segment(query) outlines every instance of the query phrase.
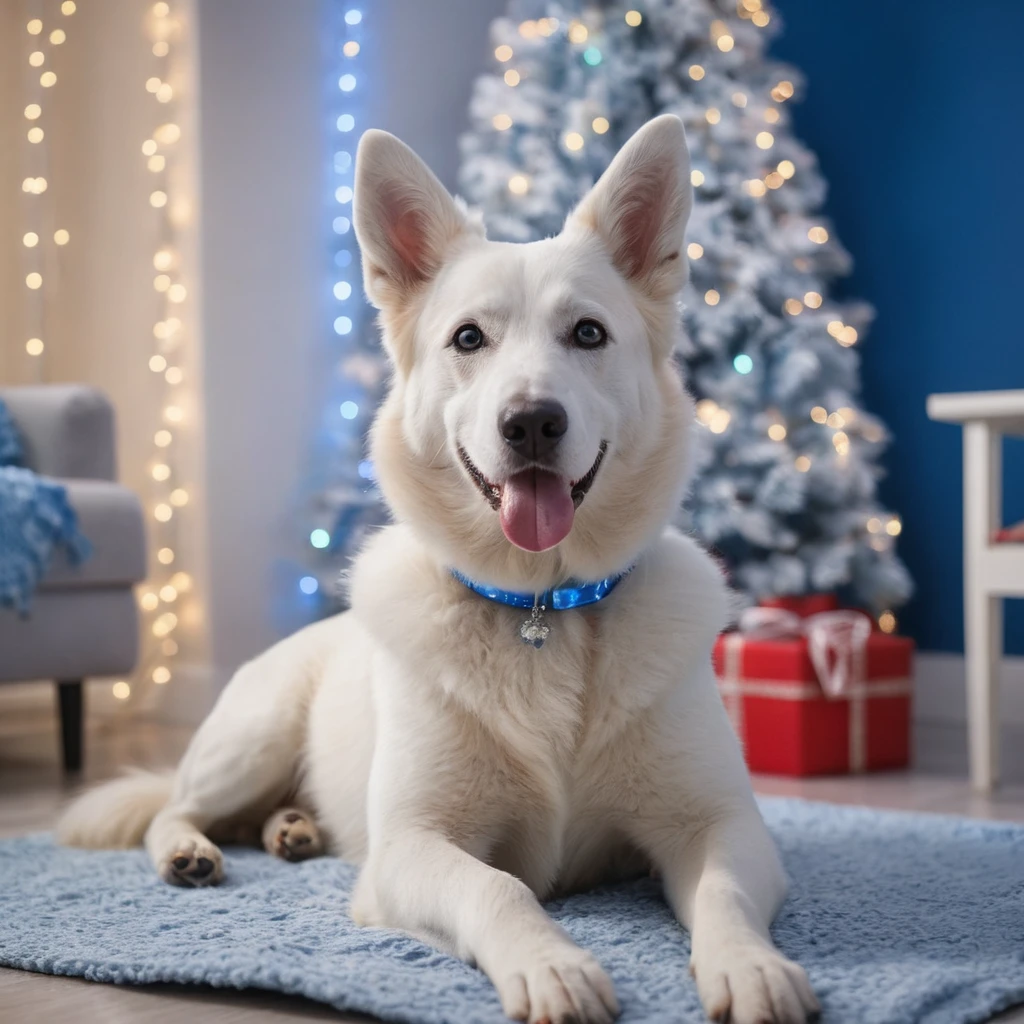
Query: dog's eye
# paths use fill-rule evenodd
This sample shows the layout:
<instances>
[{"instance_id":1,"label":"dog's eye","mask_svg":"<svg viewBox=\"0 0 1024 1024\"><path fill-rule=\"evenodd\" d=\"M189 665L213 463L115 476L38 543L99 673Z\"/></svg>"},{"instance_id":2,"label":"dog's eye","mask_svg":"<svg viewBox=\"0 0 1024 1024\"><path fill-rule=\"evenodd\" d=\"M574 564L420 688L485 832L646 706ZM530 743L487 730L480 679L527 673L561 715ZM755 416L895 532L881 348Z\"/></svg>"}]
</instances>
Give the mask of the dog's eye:
<instances>
[{"instance_id":1,"label":"dog's eye","mask_svg":"<svg viewBox=\"0 0 1024 1024\"><path fill-rule=\"evenodd\" d=\"M593 320L584 319L576 324L573 335L575 343L581 347L591 349L599 347L607 341L607 332L601 324Z\"/></svg>"},{"instance_id":2,"label":"dog's eye","mask_svg":"<svg viewBox=\"0 0 1024 1024\"><path fill-rule=\"evenodd\" d=\"M482 332L475 324L465 324L458 328L453 337L453 345L459 350L469 352L482 347L484 340Z\"/></svg>"}]
</instances>

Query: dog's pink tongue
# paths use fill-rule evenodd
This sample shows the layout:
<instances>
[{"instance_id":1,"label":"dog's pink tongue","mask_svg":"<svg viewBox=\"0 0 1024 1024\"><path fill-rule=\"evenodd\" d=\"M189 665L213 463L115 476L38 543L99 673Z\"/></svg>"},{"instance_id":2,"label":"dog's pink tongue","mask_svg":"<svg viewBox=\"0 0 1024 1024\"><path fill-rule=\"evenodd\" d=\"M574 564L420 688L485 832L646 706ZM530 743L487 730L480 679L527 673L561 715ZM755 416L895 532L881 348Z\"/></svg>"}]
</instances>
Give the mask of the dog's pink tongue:
<instances>
[{"instance_id":1,"label":"dog's pink tongue","mask_svg":"<svg viewBox=\"0 0 1024 1024\"><path fill-rule=\"evenodd\" d=\"M538 552L554 547L568 535L573 524L574 506L567 481L550 472L532 469L514 475L504 484L500 512L501 525L506 538L521 549Z\"/></svg>"}]
</instances>

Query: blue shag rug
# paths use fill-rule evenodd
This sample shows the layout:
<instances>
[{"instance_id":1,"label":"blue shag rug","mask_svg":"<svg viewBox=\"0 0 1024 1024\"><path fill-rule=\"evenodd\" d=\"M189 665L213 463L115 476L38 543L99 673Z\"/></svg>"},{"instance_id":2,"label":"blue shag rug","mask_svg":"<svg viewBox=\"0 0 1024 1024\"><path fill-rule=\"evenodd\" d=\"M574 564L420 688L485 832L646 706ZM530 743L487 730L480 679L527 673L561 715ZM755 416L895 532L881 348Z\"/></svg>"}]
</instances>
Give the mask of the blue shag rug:
<instances>
[{"instance_id":1,"label":"blue shag rug","mask_svg":"<svg viewBox=\"0 0 1024 1024\"><path fill-rule=\"evenodd\" d=\"M225 884L213 889L177 889L158 881L143 852L88 852L55 847L47 836L34 836L0 842L0 965L116 983L174 982L271 989L396 1021L424 1024L497 1024L506 1018L484 974L397 932L355 928L346 911L355 868L330 858L291 865L254 850L228 849ZM792 880L792 893L772 932L782 951L806 967L829 1024L949 1024L979 1021L1024 999L1024 828L934 816L899 814L781 799L760 801ZM687 972L689 941L664 904L657 884L646 879L552 902L548 910L579 943L593 951L614 980L623 1011L622 1023L703 1021L694 984Z\"/></svg>"}]
</instances>

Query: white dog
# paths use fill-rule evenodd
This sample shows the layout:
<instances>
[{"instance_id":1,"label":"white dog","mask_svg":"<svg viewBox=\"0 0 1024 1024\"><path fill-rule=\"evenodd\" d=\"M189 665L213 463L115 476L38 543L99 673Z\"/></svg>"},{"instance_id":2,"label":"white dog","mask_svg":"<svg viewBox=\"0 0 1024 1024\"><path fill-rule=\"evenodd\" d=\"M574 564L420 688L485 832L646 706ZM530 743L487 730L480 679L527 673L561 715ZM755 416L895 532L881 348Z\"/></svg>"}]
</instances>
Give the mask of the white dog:
<instances>
[{"instance_id":1,"label":"white dog","mask_svg":"<svg viewBox=\"0 0 1024 1024\"><path fill-rule=\"evenodd\" d=\"M599 964L544 913L541 899L655 869L678 918L693 933L691 966L707 1014L736 1023L805 1021L818 1007L803 970L775 950L767 929L785 894L785 880L716 689L708 654L727 617L727 593L714 562L694 543L667 526L683 489L693 410L672 357L678 330L677 296L685 280L684 229L691 205L689 164L681 121L662 115L632 137L556 238L520 245L492 242L411 150L386 132L366 132L358 152L355 216L368 295L378 307L395 378L373 429L373 460L397 523L377 533L354 564L350 612L306 628L240 669L201 728L174 776L131 775L88 794L70 808L59 829L64 842L93 847L144 842L162 878L180 885L219 882L223 857L213 842L261 825L268 850L294 860L325 849L363 865L351 912L360 924L403 929L480 966L494 982L507 1015L533 1022L608 1022L619 1012L613 986Z\"/></svg>"}]
</instances>

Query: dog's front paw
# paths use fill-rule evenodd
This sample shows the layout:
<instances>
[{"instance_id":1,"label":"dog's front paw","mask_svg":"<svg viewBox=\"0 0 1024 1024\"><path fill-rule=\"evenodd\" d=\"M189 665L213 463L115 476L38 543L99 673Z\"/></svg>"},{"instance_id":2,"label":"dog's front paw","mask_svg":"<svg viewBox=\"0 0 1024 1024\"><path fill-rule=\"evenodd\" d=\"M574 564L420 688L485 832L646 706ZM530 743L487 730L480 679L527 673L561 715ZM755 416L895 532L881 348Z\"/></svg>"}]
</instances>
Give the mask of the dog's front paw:
<instances>
[{"instance_id":1,"label":"dog's front paw","mask_svg":"<svg viewBox=\"0 0 1024 1024\"><path fill-rule=\"evenodd\" d=\"M159 861L158 873L165 882L185 887L200 887L218 884L223 879L223 860L221 852L215 845L204 839L183 838L174 844L170 852Z\"/></svg>"},{"instance_id":2,"label":"dog's front paw","mask_svg":"<svg viewBox=\"0 0 1024 1024\"><path fill-rule=\"evenodd\" d=\"M726 944L691 961L691 971L695 977L701 1001L709 1018L731 1024L800 1024L819 1015L820 1008L803 968L783 956L771 945L760 941L747 944Z\"/></svg>"},{"instance_id":3,"label":"dog's front paw","mask_svg":"<svg viewBox=\"0 0 1024 1024\"><path fill-rule=\"evenodd\" d=\"M619 1013L619 1007L611 981L597 962L588 952L567 943L522 964L519 968L495 981L506 1016L534 1024L545 1022L549 1024L610 1024Z\"/></svg>"}]
</instances>

